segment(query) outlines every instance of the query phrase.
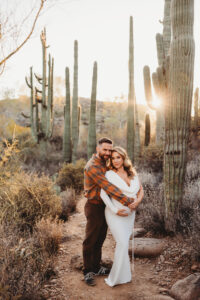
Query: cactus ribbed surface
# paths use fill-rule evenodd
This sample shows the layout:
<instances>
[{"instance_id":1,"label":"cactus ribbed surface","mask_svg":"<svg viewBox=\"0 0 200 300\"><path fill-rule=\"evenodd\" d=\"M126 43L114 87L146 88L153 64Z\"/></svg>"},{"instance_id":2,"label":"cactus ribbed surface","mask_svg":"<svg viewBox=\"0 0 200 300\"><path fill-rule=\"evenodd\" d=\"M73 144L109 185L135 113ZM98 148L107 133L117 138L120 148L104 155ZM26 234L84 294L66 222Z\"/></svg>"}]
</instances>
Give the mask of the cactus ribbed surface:
<instances>
[{"instance_id":1,"label":"cactus ribbed surface","mask_svg":"<svg viewBox=\"0 0 200 300\"><path fill-rule=\"evenodd\" d=\"M47 83L46 74L46 58L47 54L46 38L46 30L45 27L41 34L40 39L41 37L42 49L42 85L42 104L41 115L41 119L42 131L45 132L46 130L46 87Z\"/></svg>"},{"instance_id":2,"label":"cactus ribbed surface","mask_svg":"<svg viewBox=\"0 0 200 300\"><path fill-rule=\"evenodd\" d=\"M77 152L78 143L79 133L79 128L78 113L79 115L78 108L78 43L76 40L74 43L74 76L73 89L72 108L72 163L74 163L76 162Z\"/></svg>"},{"instance_id":3,"label":"cactus ribbed surface","mask_svg":"<svg viewBox=\"0 0 200 300\"><path fill-rule=\"evenodd\" d=\"M25 78L27 85L30 89L31 90L30 101L30 119L31 133L33 138L37 141L36 126L35 127L34 115L34 111L35 103L34 105L35 99L35 88L33 82L33 71L31 66L30 68L30 84L28 81L27 77Z\"/></svg>"},{"instance_id":4,"label":"cactus ribbed surface","mask_svg":"<svg viewBox=\"0 0 200 300\"><path fill-rule=\"evenodd\" d=\"M192 100L194 64L194 52L195 48L193 36L194 8L194 0L172 0L171 14L172 28L172 41L170 51L169 82L169 95L167 104L165 106L166 110L165 127L165 140L164 163L164 193L166 214L165 215L166 220L165 221L166 229L170 231L176 231L176 221L178 217L182 199L183 191L183 187L187 158L187 149L190 125Z\"/></svg>"},{"instance_id":5,"label":"cactus ribbed surface","mask_svg":"<svg viewBox=\"0 0 200 300\"><path fill-rule=\"evenodd\" d=\"M71 162L72 147L71 134L71 107L70 88L70 83L69 68L67 67L65 71L65 75L66 91L66 100L64 110L64 127L63 146L63 157L65 162Z\"/></svg>"},{"instance_id":6,"label":"cactus ribbed surface","mask_svg":"<svg viewBox=\"0 0 200 300\"><path fill-rule=\"evenodd\" d=\"M170 14L171 4L171 0L165 0L164 11L163 28L163 40L165 56L166 58L168 54L169 55L170 44L171 40L171 19Z\"/></svg>"},{"instance_id":7,"label":"cactus ribbed surface","mask_svg":"<svg viewBox=\"0 0 200 300\"><path fill-rule=\"evenodd\" d=\"M165 58L164 44L163 41L163 35L159 33L157 33L156 36L157 53L158 62L159 66L162 66L163 62Z\"/></svg>"},{"instance_id":8,"label":"cactus ribbed surface","mask_svg":"<svg viewBox=\"0 0 200 300\"><path fill-rule=\"evenodd\" d=\"M90 118L88 131L88 135L87 152L88 160L92 155L92 154L96 152L96 100L97 82L97 62L95 62L93 68L92 88L91 97L90 114Z\"/></svg>"},{"instance_id":9,"label":"cactus ribbed surface","mask_svg":"<svg viewBox=\"0 0 200 300\"><path fill-rule=\"evenodd\" d=\"M150 141L150 133L151 135L150 128L150 119L149 114L146 114L145 119L145 138L144 145L147 146L149 145Z\"/></svg>"},{"instance_id":10,"label":"cactus ribbed surface","mask_svg":"<svg viewBox=\"0 0 200 300\"><path fill-rule=\"evenodd\" d=\"M127 119L127 152L132 162L134 162L134 147L135 127L135 115L134 104L135 100L134 79L134 55L133 34L133 18L131 15L130 20L130 30L129 51L129 89L128 98Z\"/></svg>"},{"instance_id":11,"label":"cactus ribbed surface","mask_svg":"<svg viewBox=\"0 0 200 300\"><path fill-rule=\"evenodd\" d=\"M140 126L138 112L138 108L136 98L135 96L134 107L135 105L135 129L134 146L134 153L135 161L141 154L141 149L140 132Z\"/></svg>"},{"instance_id":12,"label":"cactus ribbed surface","mask_svg":"<svg viewBox=\"0 0 200 300\"><path fill-rule=\"evenodd\" d=\"M198 131L198 118L199 102L199 88L196 88L194 96L194 127L196 134Z\"/></svg>"}]
</instances>

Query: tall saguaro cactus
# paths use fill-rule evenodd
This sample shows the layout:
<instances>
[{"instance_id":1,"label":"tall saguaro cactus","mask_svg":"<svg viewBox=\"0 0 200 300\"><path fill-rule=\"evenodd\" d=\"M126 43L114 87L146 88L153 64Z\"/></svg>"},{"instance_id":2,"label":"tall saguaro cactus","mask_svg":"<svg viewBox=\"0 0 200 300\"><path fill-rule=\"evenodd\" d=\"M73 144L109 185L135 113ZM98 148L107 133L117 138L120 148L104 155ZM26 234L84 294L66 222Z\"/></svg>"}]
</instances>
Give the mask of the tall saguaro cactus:
<instances>
[{"instance_id":1,"label":"tall saguaro cactus","mask_svg":"<svg viewBox=\"0 0 200 300\"><path fill-rule=\"evenodd\" d=\"M134 78L134 54L133 33L133 18L131 15L130 20L130 29L129 50L129 89L128 98L127 119L127 151L130 158L133 163L134 160L134 148L135 128L135 112L134 105L135 99Z\"/></svg>"},{"instance_id":2,"label":"tall saguaro cactus","mask_svg":"<svg viewBox=\"0 0 200 300\"><path fill-rule=\"evenodd\" d=\"M64 110L64 127L63 146L63 157L66 162L71 162L71 139L71 108L70 89L70 83L69 72L69 68L66 68L65 74L66 92L66 100Z\"/></svg>"},{"instance_id":3,"label":"tall saguaro cactus","mask_svg":"<svg viewBox=\"0 0 200 300\"><path fill-rule=\"evenodd\" d=\"M78 42L79 41L75 40L74 45L74 76L73 89L72 108L72 162L74 163L76 162L77 152L78 143L79 135L79 120L78 96Z\"/></svg>"},{"instance_id":4,"label":"tall saguaro cactus","mask_svg":"<svg viewBox=\"0 0 200 300\"><path fill-rule=\"evenodd\" d=\"M87 146L88 160L96 150L96 99L97 81L97 62L95 62L93 68L92 90L91 95L91 96L90 117L88 133L88 141Z\"/></svg>"},{"instance_id":5,"label":"tall saguaro cactus","mask_svg":"<svg viewBox=\"0 0 200 300\"><path fill-rule=\"evenodd\" d=\"M172 26L172 40L170 52L169 81L169 91L168 100L165 106L166 113L165 124L165 138L164 161L164 191L166 214L165 213L166 221L166 229L170 231L176 231L176 221L178 217L183 193L183 187L187 158L187 149L190 125L192 99L193 83L194 61L194 48L195 50L193 35L194 9L194 0L172 0L171 14Z\"/></svg>"},{"instance_id":6,"label":"tall saguaro cactus","mask_svg":"<svg viewBox=\"0 0 200 300\"><path fill-rule=\"evenodd\" d=\"M42 113L41 120L42 121L41 123L43 132L46 131L46 88L47 84L46 73L46 58L47 54L46 37L46 30L44 27L44 29L41 33L40 37L42 45L42 81L42 106L41 115Z\"/></svg>"}]
</instances>

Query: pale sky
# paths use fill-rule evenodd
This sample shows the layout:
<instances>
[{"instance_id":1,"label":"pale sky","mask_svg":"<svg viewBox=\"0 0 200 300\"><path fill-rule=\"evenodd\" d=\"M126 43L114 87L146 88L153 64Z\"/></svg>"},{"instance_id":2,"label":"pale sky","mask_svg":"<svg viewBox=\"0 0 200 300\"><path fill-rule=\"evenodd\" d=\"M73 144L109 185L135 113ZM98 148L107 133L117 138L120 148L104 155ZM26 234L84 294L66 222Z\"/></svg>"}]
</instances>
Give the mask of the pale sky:
<instances>
[{"instance_id":1,"label":"pale sky","mask_svg":"<svg viewBox=\"0 0 200 300\"><path fill-rule=\"evenodd\" d=\"M158 32L162 33L162 26L159 21L163 19L164 7L164 0L66 0L62 0L51 9L41 16L34 35L24 48L10 59L4 74L0 78L1 88L9 87L18 90L19 87L24 84L24 77L29 74L29 67L33 66L35 73L41 73L42 69L42 54L40 38L40 33L43 27L46 26L47 36L47 42L50 46L49 51L54 56L55 62L55 71L54 76L60 76L64 78L65 70L66 65L70 68L71 76L71 91L72 93L73 71L73 54L74 40L77 39L79 44L79 96L84 97L90 97L91 93L92 71L94 61L96 60L98 64L98 74L97 99L102 100L106 100L111 99L122 94L128 95L128 56L129 34L129 18L132 14L134 21L134 34L135 88L137 101L145 104L143 78L143 68L145 64L149 65L152 73L158 65L157 58L155 36ZM200 19L198 14L200 10L200 0L195 0L195 20L194 31L196 47L194 88L199 85L200 78ZM21 0L27 2L32 0ZM16 0L12 0L13 5ZM26 92L29 93L28 87Z\"/></svg>"}]
</instances>

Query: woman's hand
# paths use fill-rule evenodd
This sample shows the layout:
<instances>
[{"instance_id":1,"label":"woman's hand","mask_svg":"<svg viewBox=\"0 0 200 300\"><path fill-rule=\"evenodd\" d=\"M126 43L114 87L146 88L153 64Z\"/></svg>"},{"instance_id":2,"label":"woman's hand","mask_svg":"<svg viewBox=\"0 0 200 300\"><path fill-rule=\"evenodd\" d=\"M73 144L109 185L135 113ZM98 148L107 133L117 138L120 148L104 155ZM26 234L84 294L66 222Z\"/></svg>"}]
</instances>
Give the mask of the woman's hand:
<instances>
[{"instance_id":1,"label":"woman's hand","mask_svg":"<svg viewBox=\"0 0 200 300\"><path fill-rule=\"evenodd\" d=\"M128 216L128 213L126 209L119 209L117 213L118 216L122 216L123 217Z\"/></svg>"},{"instance_id":2,"label":"woman's hand","mask_svg":"<svg viewBox=\"0 0 200 300\"><path fill-rule=\"evenodd\" d=\"M140 203L140 202L137 198L133 201L135 202L132 202L132 203L128 205L129 209L134 210L136 210L138 206Z\"/></svg>"}]
</instances>

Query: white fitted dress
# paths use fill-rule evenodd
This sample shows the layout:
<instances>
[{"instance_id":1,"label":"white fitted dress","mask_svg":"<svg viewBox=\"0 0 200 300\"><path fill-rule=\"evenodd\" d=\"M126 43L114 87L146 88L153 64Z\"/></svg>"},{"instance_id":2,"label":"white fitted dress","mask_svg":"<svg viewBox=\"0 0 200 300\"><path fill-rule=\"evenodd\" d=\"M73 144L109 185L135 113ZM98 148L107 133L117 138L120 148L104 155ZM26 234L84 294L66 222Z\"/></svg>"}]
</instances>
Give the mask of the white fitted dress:
<instances>
[{"instance_id":1,"label":"white fitted dress","mask_svg":"<svg viewBox=\"0 0 200 300\"><path fill-rule=\"evenodd\" d=\"M131 269L129 256L128 254L130 237L133 232L134 223L135 217L135 211L131 211L128 207L123 205L118 201L113 198L110 198L105 191L101 188L101 197L104 202L106 206L105 211L105 215L108 226L116 242L116 245L113 264L109 276L104 280L110 287L120 284L126 283L131 281ZM109 182L115 185L127 196L132 198L136 198L136 195L139 190L140 186L139 179L136 174L130 182L130 186L115 172L111 170L108 170L105 175ZM124 217L116 215L119 209L126 209L128 213L128 216Z\"/></svg>"}]
</instances>

